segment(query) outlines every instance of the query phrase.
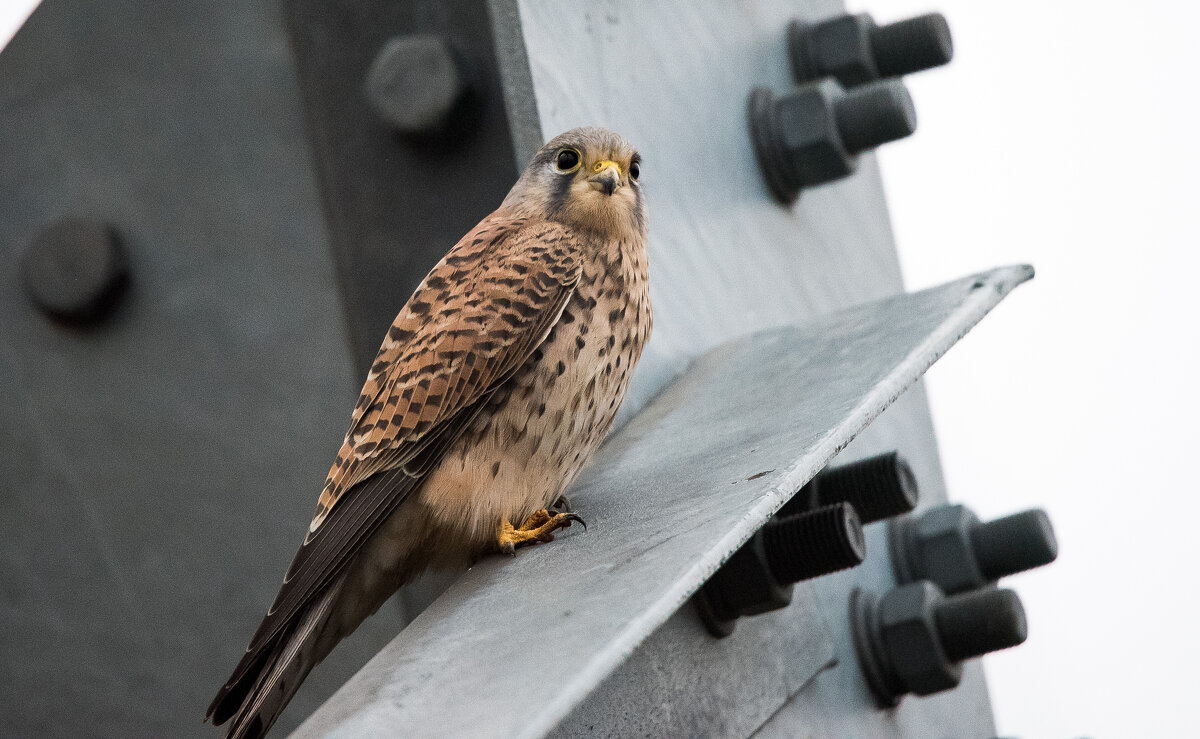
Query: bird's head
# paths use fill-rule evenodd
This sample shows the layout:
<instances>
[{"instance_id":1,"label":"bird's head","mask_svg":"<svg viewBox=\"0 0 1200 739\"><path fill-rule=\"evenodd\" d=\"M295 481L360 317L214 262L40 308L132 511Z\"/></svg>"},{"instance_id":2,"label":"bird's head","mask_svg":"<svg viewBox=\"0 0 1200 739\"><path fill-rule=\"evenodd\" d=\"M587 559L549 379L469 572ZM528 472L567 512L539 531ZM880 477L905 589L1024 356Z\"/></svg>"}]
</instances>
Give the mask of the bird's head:
<instances>
[{"instance_id":1,"label":"bird's head","mask_svg":"<svg viewBox=\"0 0 1200 739\"><path fill-rule=\"evenodd\" d=\"M645 210L640 181L640 156L628 142L616 133L596 127L570 129L556 137L540 149L504 201L504 207L556 221L575 229L599 232L610 237L645 235Z\"/></svg>"}]
</instances>

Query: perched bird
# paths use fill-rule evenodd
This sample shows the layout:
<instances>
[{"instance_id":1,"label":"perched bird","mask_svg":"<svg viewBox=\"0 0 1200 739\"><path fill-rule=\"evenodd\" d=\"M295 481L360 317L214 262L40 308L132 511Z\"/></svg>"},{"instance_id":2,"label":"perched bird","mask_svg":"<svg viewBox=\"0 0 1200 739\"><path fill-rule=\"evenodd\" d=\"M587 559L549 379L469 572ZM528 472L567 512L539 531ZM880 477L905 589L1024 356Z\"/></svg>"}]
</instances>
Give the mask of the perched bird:
<instances>
[{"instance_id":1,"label":"perched bird","mask_svg":"<svg viewBox=\"0 0 1200 739\"><path fill-rule=\"evenodd\" d=\"M646 210L639 182L640 156L621 136L601 128L577 128L556 137L537 153L498 209L463 237L423 280L391 325L355 406L349 430L329 472L314 518L277 596L241 660L208 709L206 720L228 725L227 738L265 735L310 670L400 587L428 568L461 568L490 551L512 554L517 546L553 540L553 532L581 519L574 513L548 510L596 450L610 427L652 326L646 255Z\"/></svg>"}]
</instances>

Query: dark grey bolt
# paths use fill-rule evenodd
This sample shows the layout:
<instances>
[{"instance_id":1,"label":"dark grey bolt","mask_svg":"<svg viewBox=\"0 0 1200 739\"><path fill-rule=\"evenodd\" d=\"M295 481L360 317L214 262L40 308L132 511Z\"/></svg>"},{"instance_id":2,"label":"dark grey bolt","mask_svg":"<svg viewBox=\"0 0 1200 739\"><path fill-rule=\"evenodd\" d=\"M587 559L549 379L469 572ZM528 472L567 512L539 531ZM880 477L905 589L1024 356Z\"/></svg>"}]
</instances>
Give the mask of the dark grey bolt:
<instances>
[{"instance_id":1,"label":"dark grey bolt","mask_svg":"<svg viewBox=\"0 0 1200 739\"><path fill-rule=\"evenodd\" d=\"M802 82L830 76L849 88L884 78L899 76L947 64L953 57L952 37L945 17L939 13L932 13L881 26L877 25L869 14L845 15L819 22L791 21L788 30L788 50L795 80Z\"/></svg>"},{"instance_id":2,"label":"dark grey bolt","mask_svg":"<svg viewBox=\"0 0 1200 739\"><path fill-rule=\"evenodd\" d=\"M899 583L930 580L948 593L958 593L988 585L1003 577L1050 563L1057 558L1057 545L1052 526L1046 513L1036 508L982 524L974 513L962 505L947 505L932 509L919 517L897 519L890 524L889 540L894 572Z\"/></svg>"},{"instance_id":3,"label":"dark grey bolt","mask_svg":"<svg viewBox=\"0 0 1200 739\"><path fill-rule=\"evenodd\" d=\"M34 240L23 255L20 266L22 281L29 296L40 309L52 317L62 321L80 324L95 323L108 315L115 306L128 283L128 261L116 230L106 223L83 219L68 219L56 222L44 229Z\"/></svg>"},{"instance_id":4,"label":"dark grey bolt","mask_svg":"<svg viewBox=\"0 0 1200 739\"><path fill-rule=\"evenodd\" d=\"M404 136L420 138L440 137L456 131L461 125L471 93L471 86L454 50L445 38L435 35L416 34L391 38L381 48L368 71L364 87L366 95L375 112L396 131Z\"/></svg>"},{"instance_id":5,"label":"dark grey bolt","mask_svg":"<svg viewBox=\"0 0 1200 739\"><path fill-rule=\"evenodd\" d=\"M760 531L770 571L775 580L781 583L795 583L859 565L865 558L865 542L860 519L854 507L842 501L804 513L772 520Z\"/></svg>"},{"instance_id":6,"label":"dark grey bolt","mask_svg":"<svg viewBox=\"0 0 1200 739\"><path fill-rule=\"evenodd\" d=\"M1027 639L1027 621L1020 599L1013 590L988 588L948 597L938 604L935 611L938 632L948 658L953 661L960 661L1018 645Z\"/></svg>"},{"instance_id":7,"label":"dark grey bolt","mask_svg":"<svg viewBox=\"0 0 1200 739\"><path fill-rule=\"evenodd\" d=\"M916 116L910 95L899 80L886 80L847 91L833 80L825 79L798 87L788 94L777 98L767 89L757 88L752 91L749 102L751 136L759 163L771 192L780 202L791 203L802 189L836 180L851 174L857 168L857 155L882 144L910 135L916 128Z\"/></svg>"},{"instance_id":8,"label":"dark grey bolt","mask_svg":"<svg viewBox=\"0 0 1200 739\"><path fill-rule=\"evenodd\" d=\"M912 511L919 501L919 491L912 469L898 452L895 451L823 470L810 482L804 495L797 495L780 510L781 516L800 512L810 505L825 505L837 502L846 502L852 505L864 525Z\"/></svg>"},{"instance_id":9,"label":"dark grey bolt","mask_svg":"<svg viewBox=\"0 0 1200 739\"><path fill-rule=\"evenodd\" d=\"M961 679L961 661L1020 644L1027 638L1027 622L1018 596L1010 590L988 589L948 598L932 583L922 581L897 587L878 599L857 588L851 595L852 632L860 664L869 685L882 704L895 705L904 694L927 695L956 687Z\"/></svg>"},{"instance_id":10,"label":"dark grey bolt","mask_svg":"<svg viewBox=\"0 0 1200 739\"><path fill-rule=\"evenodd\" d=\"M844 502L800 514L770 521L714 574L697 595L697 606L710 632L719 637L732 633L734 622L738 617L758 614L785 607L790 603L793 583L860 565L865 557L865 542L860 521L852 506Z\"/></svg>"},{"instance_id":11,"label":"dark grey bolt","mask_svg":"<svg viewBox=\"0 0 1200 739\"><path fill-rule=\"evenodd\" d=\"M971 528L971 539L976 560L983 575L991 581L1051 563L1057 558L1057 542L1048 514L1042 509L1031 509L977 525Z\"/></svg>"},{"instance_id":12,"label":"dark grey bolt","mask_svg":"<svg viewBox=\"0 0 1200 739\"><path fill-rule=\"evenodd\" d=\"M897 80L889 80L858 88L834 99L837 126L846 150L854 155L913 134L916 126L916 115L912 100L906 88Z\"/></svg>"}]
</instances>

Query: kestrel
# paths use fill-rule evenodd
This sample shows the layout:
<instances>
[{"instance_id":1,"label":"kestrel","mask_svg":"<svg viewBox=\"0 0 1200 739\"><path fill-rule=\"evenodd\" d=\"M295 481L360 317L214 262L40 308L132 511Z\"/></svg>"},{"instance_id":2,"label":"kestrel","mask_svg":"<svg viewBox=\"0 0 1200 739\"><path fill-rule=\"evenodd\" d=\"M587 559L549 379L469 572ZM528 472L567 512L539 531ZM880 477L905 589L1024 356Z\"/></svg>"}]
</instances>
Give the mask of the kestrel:
<instances>
[{"instance_id":1,"label":"kestrel","mask_svg":"<svg viewBox=\"0 0 1200 739\"><path fill-rule=\"evenodd\" d=\"M207 719L218 725L230 721L226 737L259 737L267 732L310 670L401 586L429 568L461 568L487 553L553 540L553 532L581 518L550 509L603 440L612 423L652 327L646 255L646 209L639 181L640 156L621 136L600 128L577 128L557 136L537 153L498 209L463 237L422 281L389 328L353 412L351 424L327 478L312 523L277 596L241 660L208 709Z\"/></svg>"}]
</instances>

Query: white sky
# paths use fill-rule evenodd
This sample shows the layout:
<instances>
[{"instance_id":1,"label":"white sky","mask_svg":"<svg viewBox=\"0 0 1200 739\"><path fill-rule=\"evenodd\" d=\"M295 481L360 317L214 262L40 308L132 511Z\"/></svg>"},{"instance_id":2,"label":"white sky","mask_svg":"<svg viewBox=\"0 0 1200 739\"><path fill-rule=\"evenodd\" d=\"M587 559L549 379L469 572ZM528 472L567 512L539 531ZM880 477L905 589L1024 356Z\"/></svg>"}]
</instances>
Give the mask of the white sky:
<instances>
[{"instance_id":1,"label":"white sky","mask_svg":"<svg viewBox=\"0 0 1200 739\"><path fill-rule=\"evenodd\" d=\"M37 5L40 0L0 0L0 50L4 47Z\"/></svg>"},{"instance_id":2,"label":"white sky","mask_svg":"<svg viewBox=\"0 0 1200 739\"><path fill-rule=\"evenodd\" d=\"M1195 281L1200 271L1200 226L1195 219L1200 171L1196 93L1200 59L1196 5L1167 2L1005 2L875 0L850 6L883 22L937 9L948 15L957 53L951 66L909 79L920 119L917 135L882 150L882 169L907 286L917 289L1000 263L1032 262L1039 277L1017 291L928 374L931 403L950 494L989 517L1036 505L1048 508L1059 536L1060 560L1050 567L1010 579L1026 603L1031 635L1025 646L984 659L1001 734L1027 737L1161 737L1194 735L1195 663L1199 659L1197 562L1200 485L1190 463L1196 454L1200 339Z\"/></svg>"},{"instance_id":3,"label":"white sky","mask_svg":"<svg viewBox=\"0 0 1200 739\"><path fill-rule=\"evenodd\" d=\"M1200 332L1194 280L1200 272L1200 226L1194 217L1200 171L1196 94L1200 49L1195 37L1200 7L1161 0L1135 3L941 0L954 32L957 57L950 67L909 78L921 121L916 136L883 149L883 170L902 262L909 288L925 287L998 264L1029 261L1038 268L1038 279L1019 290L928 374L933 413L951 496L990 518L1034 505L1048 508L1059 534L1061 558L1051 567L1010 579L1024 600L1032 628L1027 645L985 659L1001 734L1026 737L1155 737L1187 735L1194 727L1184 708L1194 701L1200 642L1195 626L1200 595L1196 574L1200 487L1191 468L1199 409ZM876 0L850 6L885 22L936 9L915 0ZM0 0L0 47L37 3L32 0Z\"/></svg>"}]
</instances>

